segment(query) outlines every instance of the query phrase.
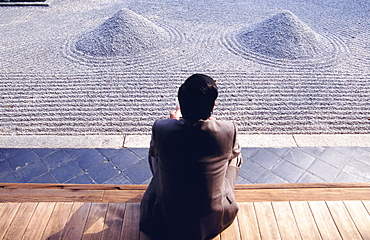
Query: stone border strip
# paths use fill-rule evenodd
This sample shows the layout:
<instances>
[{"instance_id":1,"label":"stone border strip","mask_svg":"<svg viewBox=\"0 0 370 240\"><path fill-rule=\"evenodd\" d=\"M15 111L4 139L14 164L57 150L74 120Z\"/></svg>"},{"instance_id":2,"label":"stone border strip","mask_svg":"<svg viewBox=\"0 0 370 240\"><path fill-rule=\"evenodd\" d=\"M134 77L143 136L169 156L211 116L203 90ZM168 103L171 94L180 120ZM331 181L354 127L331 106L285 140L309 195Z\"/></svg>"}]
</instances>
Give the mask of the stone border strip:
<instances>
[{"instance_id":1,"label":"stone border strip","mask_svg":"<svg viewBox=\"0 0 370 240\"><path fill-rule=\"evenodd\" d=\"M15 136L0 136L0 148L122 148L124 141L124 136L116 135L97 135L75 136L69 136L47 135L17 135Z\"/></svg>"},{"instance_id":2,"label":"stone border strip","mask_svg":"<svg viewBox=\"0 0 370 240\"><path fill-rule=\"evenodd\" d=\"M16 2L0 2L0 6L39 6L48 7L51 3L54 0L47 0L43 2L20 2L22 1Z\"/></svg>"},{"instance_id":3,"label":"stone border strip","mask_svg":"<svg viewBox=\"0 0 370 240\"><path fill-rule=\"evenodd\" d=\"M148 148L150 141L150 135L88 135L82 136L38 135L4 135L0 137L0 148ZM277 148L288 147L370 147L370 134L359 134L307 135L300 134L292 135L243 135L239 135L239 140L241 147Z\"/></svg>"}]
</instances>

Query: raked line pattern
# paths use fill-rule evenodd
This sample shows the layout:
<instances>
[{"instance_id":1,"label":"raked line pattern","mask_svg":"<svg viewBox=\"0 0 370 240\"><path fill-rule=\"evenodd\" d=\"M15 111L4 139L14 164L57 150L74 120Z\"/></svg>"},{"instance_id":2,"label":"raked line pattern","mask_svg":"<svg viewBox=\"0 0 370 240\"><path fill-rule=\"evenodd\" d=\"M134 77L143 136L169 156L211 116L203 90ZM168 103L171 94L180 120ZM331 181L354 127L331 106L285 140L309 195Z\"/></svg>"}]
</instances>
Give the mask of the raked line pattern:
<instances>
[{"instance_id":1,"label":"raked line pattern","mask_svg":"<svg viewBox=\"0 0 370 240\"><path fill-rule=\"evenodd\" d=\"M118 72L82 72L78 74L15 74L0 75L0 135L19 134L59 134L64 135L87 134L150 134L151 126L156 119L168 117L169 112L174 108L178 86L192 73L186 72L148 72L136 73L119 71ZM242 134L311 134L370 133L370 74L336 73L320 73L280 71L276 72L237 73L229 72L205 72L216 79L220 90L220 94L214 114L217 119L234 121Z\"/></svg>"}]
</instances>

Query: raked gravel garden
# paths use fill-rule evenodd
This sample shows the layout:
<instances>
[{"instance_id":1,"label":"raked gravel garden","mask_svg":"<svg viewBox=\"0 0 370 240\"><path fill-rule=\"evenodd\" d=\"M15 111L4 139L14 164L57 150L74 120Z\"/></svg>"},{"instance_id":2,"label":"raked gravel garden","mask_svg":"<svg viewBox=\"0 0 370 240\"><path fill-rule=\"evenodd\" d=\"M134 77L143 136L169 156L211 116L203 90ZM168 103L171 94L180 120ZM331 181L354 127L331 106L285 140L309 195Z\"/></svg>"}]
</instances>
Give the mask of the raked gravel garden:
<instances>
[{"instance_id":1,"label":"raked gravel garden","mask_svg":"<svg viewBox=\"0 0 370 240\"><path fill-rule=\"evenodd\" d=\"M0 7L0 135L87 135L150 134L151 125L157 118L166 118L174 107L178 87L192 73L202 73L212 76L217 82L221 92L213 115L218 119L233 121L241 134L370 134L370 6L366 0L284 0L279 1L235 0L168 1L164 0L54 0L47 6Z\"/></svg>"}]
</instances>

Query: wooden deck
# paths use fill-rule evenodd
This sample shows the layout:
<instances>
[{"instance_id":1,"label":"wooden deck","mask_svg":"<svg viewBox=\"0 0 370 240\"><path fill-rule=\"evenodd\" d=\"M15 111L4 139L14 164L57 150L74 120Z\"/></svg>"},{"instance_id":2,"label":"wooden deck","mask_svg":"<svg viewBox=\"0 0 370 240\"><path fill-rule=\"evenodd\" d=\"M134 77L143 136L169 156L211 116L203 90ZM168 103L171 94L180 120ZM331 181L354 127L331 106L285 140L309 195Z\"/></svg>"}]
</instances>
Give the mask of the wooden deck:
<instances>
[{"instance_id":1,"label":"wooden deck","mask_svg":"<svg viewBox=\"0 0 370 240\"><path fill-rule=\"evenodd\" d=\"M147 186L141 185L71 185L49 184L0 184L0 239L10 239L14 240L23 239L29 240L44 239L125 239L129 240L140 239L149 239L138 230L139 212L139 201ZM370 183L343 183L341 184L281 184L237 185L235 192L240 209L239 213L233 224L215 239L243 240L248 239L370 239Z\"/></svg>"}]
</instances>

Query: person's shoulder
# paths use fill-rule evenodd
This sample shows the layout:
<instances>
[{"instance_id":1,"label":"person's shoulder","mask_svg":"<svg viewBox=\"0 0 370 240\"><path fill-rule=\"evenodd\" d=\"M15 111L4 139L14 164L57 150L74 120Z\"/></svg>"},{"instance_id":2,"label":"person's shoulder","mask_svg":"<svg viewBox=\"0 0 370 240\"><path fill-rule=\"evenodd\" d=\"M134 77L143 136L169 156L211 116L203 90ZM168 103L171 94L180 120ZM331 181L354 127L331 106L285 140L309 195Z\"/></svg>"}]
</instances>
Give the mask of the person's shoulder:
<instances>
[{"instance_id":1,"label":"person's shoulder","mask_svg":"<svg viewBox=\"0 0 370 240\"><path fill-rule=\"evenodd\" d=\"M234 131L236 128L235 124L233 122L229 121L218 120L212 119L214 120L208 120L206 121L209 126L218 130L230 131Z\"/></svg>"},{"instance_id":2,"label":"person's shoulder","mask_svg":"<svg viewBox=\"0 0 370 240\"><path fill-rule=\"evenodd\" d=\"M230 121L222 120L213 119L209 120L206 121L210 121L208 122L219 125L232 126L234 125L234 123Z\"/></svg>"},{"instance_id":3,"label":"person's shoulder","mask_svg":"<svg viewBox=\"0 0 370 240\"><path fill-rule=\"evenodd\" d=\"M153 125L153 128L167 128L169 127L177 124L178 120L174 119L159 119L155 121Z\"/></svg>"}]
</instances>

